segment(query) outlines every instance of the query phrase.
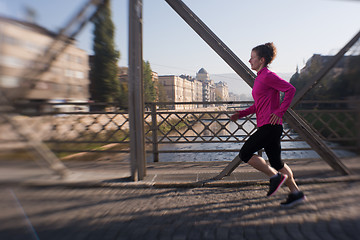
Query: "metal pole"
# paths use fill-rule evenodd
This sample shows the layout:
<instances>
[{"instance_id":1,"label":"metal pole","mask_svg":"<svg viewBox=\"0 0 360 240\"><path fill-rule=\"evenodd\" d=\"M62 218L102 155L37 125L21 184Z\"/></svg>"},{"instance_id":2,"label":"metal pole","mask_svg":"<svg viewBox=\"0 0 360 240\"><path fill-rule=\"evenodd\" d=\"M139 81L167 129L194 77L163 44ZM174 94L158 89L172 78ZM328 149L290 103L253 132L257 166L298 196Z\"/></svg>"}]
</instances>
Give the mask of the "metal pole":
<instances>
[{"instance_id":1,"label":"metal pole","mask_svg":"<svg viewBox=\"0 0 360 240\"><path fill-rule=\"evenodd\" d=\"M18 121L15 117L18 114L15 114L16 110L11 104L1 89L0 90L0 109L4 111L1 114L0 118L4 119L6 123L10 124L13 130L26 141L30 148L36 156L40 160L47 163L47 167L48 167L55 173L61 177L64 178L69 174L69 170L57 156L47 147L31 128Z\"/></svg>"},{"instance_id":2,"label":"metal pole","mask_svg":"<svg viewBox=\"0 0 360 240\"><path fill-rule=\"evenodd\" d=\"M180 0L165 0L194 31L215 51L235 72L251 87L253 86L256 76L236 55L231 49L227 47L225 43L220 40L212 30L208 28L206 24Z\"/></svg>"},{"instance_id":3,"label":"metal pole","mask_svg":"<svg viewBox=\"0 0 360 240\"><path fill-rule=\"evenodd\" d=\"M152 133L153 149L153 161L155 162L159 162L158 141L158 137L157 133L158 129L157 120L157 112L156 107L157 107L156 103L151 103L151 114L152 124L151 129Z\"/></svg>"},{"instance_id":4,"label":"metal pole","mask_svg":"<svg viewBox=\"0 0 360 240\"><path fill-rule=\"evenodd\" d=\"M360 152L360 102L358 99L355 103L356 109L356 115L355 119L358 119L356 120L357 124L357 150L356 150L359 154Z\"/></svg>"},{"instance_id":5,"label":"metal pole","mask_svg":"<svg viewBox=\"0 0 360 240\"><path fill-rule=\"evenodd\" d=\"M129 0L129 112L130 134L130 146L131 168L131 177L133 181L141 180L145 177L146 173L145 151L144 128L144 108L143 85L143 68L142 45L142 0Z\"/></svg>"}]
</instances>

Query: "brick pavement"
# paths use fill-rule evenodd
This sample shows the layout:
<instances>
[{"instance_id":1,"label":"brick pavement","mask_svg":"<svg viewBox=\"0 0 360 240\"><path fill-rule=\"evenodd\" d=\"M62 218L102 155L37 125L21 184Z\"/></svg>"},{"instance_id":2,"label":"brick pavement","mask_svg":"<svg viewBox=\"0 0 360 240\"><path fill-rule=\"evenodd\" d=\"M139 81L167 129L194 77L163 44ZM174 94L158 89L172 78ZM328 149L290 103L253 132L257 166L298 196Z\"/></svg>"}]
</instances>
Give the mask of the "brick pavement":
<instances>
[{"instance_id":1,"label":"brick pavement","mask_svg":"<svg viewBox=\"0 0 360 240\"><path fill-rule=\"evenodd\" d=\"M64 163L70 168L72 173L65 179L60 179L49 170L32 161L0 161L1 166L0 171L0 184L5 186L21 184L29 185L62 186L66 185L87 187L92 186L122 186L135 185L127 181L130 174L130 164L127 158L114 156L113 158L107 158L97 161L69 161ZM150 187L154 186L167 187L197 186L196 182L216 176L229 162L159 162L159 163L147 163L147 175L144 180L136 183L137 186ZM317 159L300 159L287 161L294 172L295 176L300 183L327 182L331 182L341 180L360 180L360 157L344 159L342 160L355 174L349 177L343 177L338 173L331 169L324 161ZM211 183L207 185L218 186L230 185L235 186L251 183L252 184L267 181L267 176L257 171L247 164L241 164L230 177L225 177L224 180Z\"/></svg>"},{"instance_id":2,"label":"brick pavement","mask_svg":"<svg viewBox=\"0 0 360 240\"><path fill-rule=\"evenodd\" d=\"M287 193L285 188L272 198L265 197L267 191L266 178L245 165L239 167L232 176L204 187L191 184L195 181L217 173L227 164L222 162L202 163L153 163L148 165L148 175L144 181L136 183L125 182L128 175L128 163L124 161L107 160L95 162L66 162L75 173L70 179L62 180L54 179L47 170L35 166L29 162L3 162L0 171L0 239L69 239L80 240L103 239L166 239L172 240L205 239L359 239L358 234L360 227L360 166L359 157L344 161L356 175L343 178L333 171L323 161L309 160L294 161L290 163L301 188L307 194L309 201L305 204L294 208L286 209L280 207L279 203L285 199Z\"/></svg>"},{"instance_id":3,"label":"brick pavement","mask_svg":"<svg viewBox=\"0 0 360 240\"><path fill-rule=\"evenodd\" d=\"M0 239L72 239L80 240L103 239L169 239L173 240L200 239L330 239L359 239L358 230L360 226L360 190L358 181L309 184L301 186L308 196L308 203L287 210L278 205L286 196L286 190L282 189L272 198L265 197L268 186L256 185L227 188L223 187L200 188L132 188L104 187L100 188L66 187L2 187L0 191L2 198L0 205L1 210L0 219Z\"/></svg>"}]
</instances>

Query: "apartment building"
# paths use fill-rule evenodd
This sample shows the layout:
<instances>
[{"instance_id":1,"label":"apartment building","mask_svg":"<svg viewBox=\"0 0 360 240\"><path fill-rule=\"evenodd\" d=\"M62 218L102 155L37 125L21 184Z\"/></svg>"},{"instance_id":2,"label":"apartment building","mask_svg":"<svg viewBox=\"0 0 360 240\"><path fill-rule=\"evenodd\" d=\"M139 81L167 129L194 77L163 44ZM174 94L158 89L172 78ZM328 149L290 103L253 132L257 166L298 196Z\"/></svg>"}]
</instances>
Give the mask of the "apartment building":
<instances>
[{"instance_id":1,"label":"apartment building","mask_svg":"<svg viewBox=\"0 0 360 240\"><path fill-rule=\"evenodd\" d=\"M118 78L120 82L120 83L122 82L126 82L127 84L128 80L128 67L119 67L118 70Z\"/></svg>"},{"instance_id":2,"label":"apartment building","mask_svg":"<svg viewBox=\"0 0 360 240\"><path fill-rule=\"evenodd\" d=\"M9 98L14 99L32 102L44 102L59 101L63 102L74 101L88 101L89 97L89 86L90 82L88 77L89 65L88 54L83 50L78 48L74 39L66 39L71 42L65 49L49 67L47 71L42 74L36 76L36 79L28 79L28 73L34 70L42 68L49 63L41 61L45 52L55 39L56 34L36 24L0 16L0 88L2 92L6 92Z\"/></svg>"},{"instance_id":3,"label":"apartment building","mask_svg":"<svg viewBox=\"0 0 360 240\"><path fill-rule=\"evenodd\" d=\"M226 82L225 82L219 81L221 82L215 83L215 91L217 100L222 101L228 101L229 99L229 95L228 86Z\"/></svg>"},{"instance_id":4,"label":"apartment building","mask_svg":"<svg viewBox=\"0 0 360 240\"><path fill-rule=\"evenodd\" d=\"M210 77L207 71L203 68L202 68L197 72L196 76L196 80L202 82L203 87L203 94L202 92L203 98L203 102L212 102L216 100L216 98L215 85L213 80L210 80Z\"/></svg>"},{"instance_id":5,"label":"apartment building","mask_svg":"<svg viewBox=\"0 0 360 240\"><path fill-rule=\"evenodd\" d=\"M118 78L120 82L127 82L128 80L128 67L126 67L122 66L124 67L119 67L118 70ZM155 83L159 82L158 81L158 73L153 71L152 72L151 74L152 80Z\"/></svg>"},{"instance_id":6,"label":"apartment building","mask_svg":"<svg viewBox=\"0 0 360 240\"><path fill-rule=\"evenodd\" d=\"M163 86L168 98L168 101L173 102L194 102L199 101L202 97L202 83L193 78L189 78L185 76L165 75L163 76L158 76L159 82ZM187 105L176 105L174 109L191 109L199 106L192 104Z\"/></svg>"}]
</instances>

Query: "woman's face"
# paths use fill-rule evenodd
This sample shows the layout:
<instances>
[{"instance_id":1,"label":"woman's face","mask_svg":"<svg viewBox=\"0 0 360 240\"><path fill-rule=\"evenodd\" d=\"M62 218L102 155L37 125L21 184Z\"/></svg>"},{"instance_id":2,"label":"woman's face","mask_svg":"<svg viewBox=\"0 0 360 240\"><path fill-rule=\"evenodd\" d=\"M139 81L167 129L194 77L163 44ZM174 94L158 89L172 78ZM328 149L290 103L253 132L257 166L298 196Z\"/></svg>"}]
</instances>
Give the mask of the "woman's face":
<instances>
[{"instance_id":1,"label":"woman's face","mask_svg":"<svg viewBox=\"0 0 360 240\"><path fill-rule=\"evenodd\" d=\"M257 72L261 70L263 67L264 62L264 58L262 58L260 59L257 54L256 51L253 50L251 53L251 57L249 61L250 65L251 65L251 69L257 71Z\"/></svg>"}]
</instances>

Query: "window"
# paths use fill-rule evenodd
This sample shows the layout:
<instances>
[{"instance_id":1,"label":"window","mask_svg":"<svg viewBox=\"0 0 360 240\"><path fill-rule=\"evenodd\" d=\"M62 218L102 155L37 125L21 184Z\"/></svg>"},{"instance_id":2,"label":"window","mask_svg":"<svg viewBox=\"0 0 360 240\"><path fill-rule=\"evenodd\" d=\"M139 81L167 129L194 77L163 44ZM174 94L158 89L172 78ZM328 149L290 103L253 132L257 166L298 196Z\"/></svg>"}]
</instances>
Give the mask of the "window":
<instances>
[{"instance_id":1,"label":"window","mask_svg":"<svg viewBox=\"0 0 360 240\"><path fill-rule=\"evenodd\" d=\"M20 44L19 40L11 36L7 36L5 35L3 39L5 43L12 45L13 45L15 46Z\"/></svg>"},{"instance_id":2,"label":"window","mask_svg":"<svg viewBox=\"0 0 360 240\"><path fill-rule=\"evenodd\" d=\"M82 58L78 56L76 59L77 59L77 63L82 64L83 63L83 59Z\"/></svg>"},{"instance_id":3,"label":"window","mask_svg":"<svg viewBox=\"0 0 360 240\"><path fill-rule=\"evenodd\" d=\"M0 86L6 88L14 88L19 87L20 83L20 79L16 77L8 76L0 76Z\"/></svg>"},{"instance_id":4,"label":"window","mask_svg":"<svg viewBox=\"0 0 360 240\"><path fill-rule=\"evenodd\" d=\"M83 92L83 86L77 86L79 85L75 86L76 91L79 93Z\"/></svg>"},{"instance_id":5,"label":"window","mask_svg":"<svg viewBox=\"0 0 360 240\"><path fill-rule=\"evenodd\" d=\"M8 56L0 56L0 65L13 68L25 68L28 63L28 61L14 57Z\"/></svg>"},{"instance_id":6,"label":"window","mask_svg":"<svg viewBox=\"0 0 360 240\"><path fill-rule=\"evenodd\" d=\"M84 73L80 71L75 71L75 77L79 79L84 79Z\"/></svg>"},{"instance_id":7,"label":"window","mask_svg":"<svg viewBox=\"0 0 360 240\"><path fill-rule=\"evenodd\" d=\"M65 72L65 76L68 77L73 77L73 71L69 69L66 69Z\"/></svg>"}]
</instances>

